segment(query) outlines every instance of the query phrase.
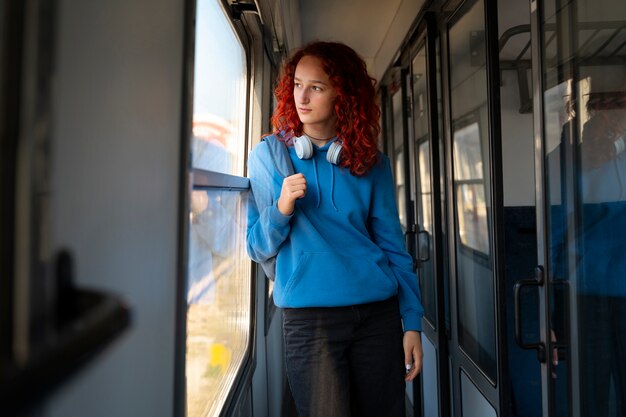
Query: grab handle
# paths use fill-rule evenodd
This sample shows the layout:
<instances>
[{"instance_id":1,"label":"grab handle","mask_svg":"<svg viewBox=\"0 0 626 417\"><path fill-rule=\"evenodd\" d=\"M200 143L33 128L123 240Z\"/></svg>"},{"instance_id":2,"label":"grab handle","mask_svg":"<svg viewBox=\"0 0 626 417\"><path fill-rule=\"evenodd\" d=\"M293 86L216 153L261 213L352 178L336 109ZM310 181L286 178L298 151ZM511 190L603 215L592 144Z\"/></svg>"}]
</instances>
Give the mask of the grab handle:
<instances>
[{"instance_id":1,"label":"grab handle","mask_svg":"<svg viewBox=\"0 0 626 417\"><path fill-rule=\"evenodd\" d=\"M544 274L542 266L535 266L535 278L524 279L517 282L514 286L514 309L515 331L515 340L520 347L524 349L533 349L537 350L537 354L538 360L542 363L546 361L545 347L545 343L541 341L533 343L526 343L523 339L522 335L520 305L521 291L523 287L540 287L544 285Z\"/></svg>"}]
</instances>

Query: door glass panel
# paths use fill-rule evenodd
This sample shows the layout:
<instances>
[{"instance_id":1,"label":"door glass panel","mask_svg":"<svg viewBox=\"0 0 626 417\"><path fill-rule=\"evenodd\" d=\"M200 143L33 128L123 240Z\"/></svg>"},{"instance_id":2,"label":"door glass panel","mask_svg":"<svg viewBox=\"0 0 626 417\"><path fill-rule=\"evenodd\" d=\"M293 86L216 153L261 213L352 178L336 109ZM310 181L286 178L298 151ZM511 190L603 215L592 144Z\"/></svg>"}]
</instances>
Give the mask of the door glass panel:
<instances>
[{"instance_id":1,"label":"door glass panel","mask_svg":"<svg viewBox=\"0 0 626 417\"><path fill-rule=\"evenodd\" d=\"M496 347L494 317L494 281L490 239L492 222L490 218L491 198L488 174L489 170L489 149L485 37L484 6L483 1L477 1L449 30L451 106L453 145L453 180L455 207L456 272L458 301L459 342L463 349L494 383L496 378Z\"/></svg>"},{"instance_id":2,"label":"door glass panel","mask_svg":"<svg viewBox=\"0 0 626 417\"><path fill-rule=\"evenodd\" d=\"M537 264L537 242L535 190L535 158L532 103L530 94L531 68L531 48L530 11L527 3L507 0L499 0L498 5L500 45L500 108L503 186L504 274L506 292L507 354L511 394L508 406L513 416L542 417L542 403L541 364L537 359L536 350L524 349L517 344L515 338L514 285L521 280L532 278ZM534 343L540 340L539 292L536 287L527 287L519 296L520 318L519 323L524 343Z\"/></svg>"},{"instance_id":3,"label":"door glass panel","mask_svg":"<svg viewBox=\"0 0 626 417\"><path fill-rule=\"evenodd\" d=\"M417 256L420 260L418 273L426 319L436 328L436 300L434 266L433 228L431 179L429 117L427 79L426 72L426 54L425 47L421 47L412 62L411 74L413 97L413 128L415 141L416 159L416 173L417 179L415 184L417 225L418 229L418 241Z\"/></svg>"},{"instance_id":4,"label":"door glass panel","mask_svg":"<svg viewBox=\"0 0 626 417\"><path fill-rule=\"evenodd\" d=\"M552 317L550 327L558 357L558 365L553 366L554 357L549 363L553 377L549 385L550 415L611 416L626 416L626 331L626 188L626 64L626 2L579 0L563 4L557 1L545 1L543 26L544 124L546 179L546 199L549 207L547 232L549 245L548 274L551 294L549 311Z\"/></svg>"}]
</instances>

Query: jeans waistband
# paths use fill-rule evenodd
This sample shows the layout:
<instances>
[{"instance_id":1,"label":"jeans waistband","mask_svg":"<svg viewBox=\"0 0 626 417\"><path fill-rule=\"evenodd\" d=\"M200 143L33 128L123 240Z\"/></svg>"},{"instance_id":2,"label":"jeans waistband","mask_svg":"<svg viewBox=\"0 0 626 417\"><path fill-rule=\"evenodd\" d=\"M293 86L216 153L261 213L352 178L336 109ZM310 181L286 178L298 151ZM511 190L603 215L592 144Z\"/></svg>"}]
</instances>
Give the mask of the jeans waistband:
<instances>
[{"instance_id":1,"label":"jeans waistband","mask_svg":"<svg viewBox=\"0 0 626 417\"><path fill-rule=\"evenodd\" d=\"M282 309L285 311L299 311L303 310L314 311L338 311L358 309L367 309L374 308L372 309L382 308L390 306L398 305L398 297L399 296L395 295L387 299L360 304L341 306L319 307L306 307L292 308L286 307Z\"/></svg>"}]
</instances>

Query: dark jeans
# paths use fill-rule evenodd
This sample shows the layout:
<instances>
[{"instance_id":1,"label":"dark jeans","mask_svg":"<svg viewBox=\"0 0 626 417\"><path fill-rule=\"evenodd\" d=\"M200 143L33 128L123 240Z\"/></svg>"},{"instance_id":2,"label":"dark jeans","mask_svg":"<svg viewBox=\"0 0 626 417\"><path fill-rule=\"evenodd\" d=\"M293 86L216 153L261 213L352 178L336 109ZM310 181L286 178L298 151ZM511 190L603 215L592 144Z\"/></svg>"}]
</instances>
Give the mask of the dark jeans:
<instances>
[{"instance_id":1,"label":"dark jeans","mask_svg":"<svg viewBox=\"0 0 626 417\"><path fill-rule=\"evenodd\" d=\"M402 345L403 335L397 297L384 301L345 307L283 309L283 320L287 375L296 405L300 417L347 417L351 416L368 417L405 417L404 355Z\"/></svg>"}]
</instances>

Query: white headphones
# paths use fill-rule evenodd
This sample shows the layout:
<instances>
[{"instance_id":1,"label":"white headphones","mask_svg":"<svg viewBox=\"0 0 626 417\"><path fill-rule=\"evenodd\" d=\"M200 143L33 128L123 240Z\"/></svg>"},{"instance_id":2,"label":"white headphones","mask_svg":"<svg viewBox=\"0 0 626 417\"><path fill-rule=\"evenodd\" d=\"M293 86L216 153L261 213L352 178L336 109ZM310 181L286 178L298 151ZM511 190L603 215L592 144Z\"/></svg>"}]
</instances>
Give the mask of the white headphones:
<instances>
[{"instance_id":1,"label":"white headphones","mask_svg":"<svg viewBox=\"0 0 626 417\"><path fill-rule=\"evenodd\" d=\"M302 135L302 136L294 138L294 147L297 155L299 159L310 159L313 155L313 145L310 139L307 135ZM337 140L332 142L328 150L326 158L331 164L338 165L340 161L341 157L342 145L341 141Z\"/></svg>"}]
</instances>

